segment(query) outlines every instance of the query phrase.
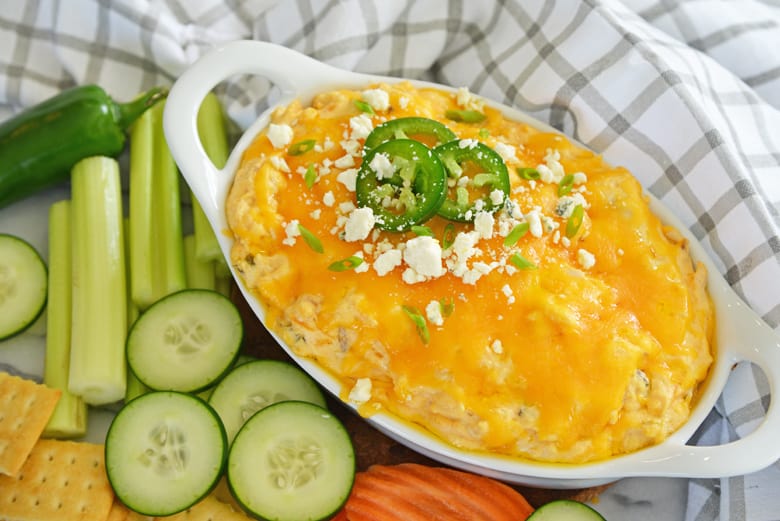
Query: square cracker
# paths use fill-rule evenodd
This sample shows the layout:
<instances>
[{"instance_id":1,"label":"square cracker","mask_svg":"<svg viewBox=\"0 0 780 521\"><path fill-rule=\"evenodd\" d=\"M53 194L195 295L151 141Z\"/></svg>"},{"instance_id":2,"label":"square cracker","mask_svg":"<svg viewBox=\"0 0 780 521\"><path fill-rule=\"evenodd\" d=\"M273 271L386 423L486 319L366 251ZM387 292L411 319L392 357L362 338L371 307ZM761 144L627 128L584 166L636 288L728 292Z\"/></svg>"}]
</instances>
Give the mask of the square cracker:
<instances>
[{"instance_id":1,"label":"square cracker","mask_svg":"<svg viewBox=\"0 0 780 521\"><path fill-rule=\"evenodd\" d=\"M11 521L105 521L112 507L114 496L106 475L102 445L80 442L41 439L35 446L18 474L14 477L0 475L0 519Z\"/></svg>"},{"instance_id":2,"label":"square cracker","mask_svg":"<svg viewBox=\"0 0 780 521\"><path fill-rule=\"evenodd\" d=\"M13 476L18 473L44 429L61 395L61 391L0 371L0 474Z\"/></svg>"}]
</instances>

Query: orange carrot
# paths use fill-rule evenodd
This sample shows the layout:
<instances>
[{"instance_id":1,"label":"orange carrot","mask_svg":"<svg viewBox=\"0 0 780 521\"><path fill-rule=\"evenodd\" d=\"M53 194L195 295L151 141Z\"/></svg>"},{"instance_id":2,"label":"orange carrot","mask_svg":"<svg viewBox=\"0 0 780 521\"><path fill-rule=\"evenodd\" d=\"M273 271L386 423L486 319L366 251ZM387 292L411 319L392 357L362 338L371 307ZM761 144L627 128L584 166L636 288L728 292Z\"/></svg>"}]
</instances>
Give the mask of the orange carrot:
<instances>
[{"instance_id":1,"label":"orange carrot","mask_svg":"<svg viewBox=\"0 0 780 521\"><path fill-rule=\"evenodd\" d=\"M522 521L532 513L533 509L519 492L496 480L475 474L444 468L407 463L393 466L374 465L366 471L358 473L350 496L344 508L333 521Z\"/></svg>"}]
</instances>

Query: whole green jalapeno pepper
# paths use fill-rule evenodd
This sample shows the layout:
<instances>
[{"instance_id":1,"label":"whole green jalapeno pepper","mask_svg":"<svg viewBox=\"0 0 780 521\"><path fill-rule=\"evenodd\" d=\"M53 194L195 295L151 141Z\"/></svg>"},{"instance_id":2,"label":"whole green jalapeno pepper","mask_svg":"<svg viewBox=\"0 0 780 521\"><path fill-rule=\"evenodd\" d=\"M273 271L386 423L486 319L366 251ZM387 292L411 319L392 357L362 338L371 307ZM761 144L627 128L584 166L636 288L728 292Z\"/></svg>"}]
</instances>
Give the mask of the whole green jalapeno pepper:
<instances>
[{"instance_id":1,"label":"whole green jalapeno pepper","mask_svg":"<svg viewBox=\"0 0 780 521\"><path fill-rule=\"evenodd\" d=\"M67 180L72 166L83 158L97 155L116 156L124 149L128 127L146 110L167 95L167 89L161 87L153 88L127 103L117 103L101 88L95 85L84 85L67 90L24 111L0 124L0 208L27 197L38 191Z\"/></svg>"}]
</instances>

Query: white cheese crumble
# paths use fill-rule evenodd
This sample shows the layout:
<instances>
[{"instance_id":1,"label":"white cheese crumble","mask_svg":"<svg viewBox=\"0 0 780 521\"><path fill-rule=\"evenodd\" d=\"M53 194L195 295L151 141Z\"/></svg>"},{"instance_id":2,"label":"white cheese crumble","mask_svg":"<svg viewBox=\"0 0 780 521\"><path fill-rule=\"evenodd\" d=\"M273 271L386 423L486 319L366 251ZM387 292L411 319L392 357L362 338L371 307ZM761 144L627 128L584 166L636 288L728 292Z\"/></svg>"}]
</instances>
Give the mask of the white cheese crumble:
<instances>
[{"instance_id":1,"label":"white cheese crumble","mask_svg":"<svg viewBox=\"0 0 780 521\"><path fill-rule=\"evenodd\" d=\"M349 168L355 166L354 158L352 155L347 154L335 160L334 165L338 168Z\"/></svg>"},{"instance_id":2,"label":"white cheese crumble","mask_svg":"<svg viewBox=\"0 0 780 521\"><path fill-rule=\"evenodd\" d=\"M489 239L493 237L493 231L495 220L491 212L480 211L476 213L474 221L474 229L479 235L480 239Z\"/></svg>"},{"instance_id":3,"label":"white cheese crumble","mask_svg":"<svg viewBox=\"0 0 780 521\"><path fill-rule=\"evenodd\" d=\"M351 118L349 123L351 131L350 138L354 140L361 139L365 139L373 129L373 123L370 117L364 113Z\"/></svg>"},{"instance_id":4,"label":"white cheese crumble","mask_svg":"<svg viewBox=\"0 0 780 521\"><path fill-rule=\"evenodd\" d=\"M535 209L525 215L529 225L529 230L532 235L537 238L542 236L543 230L541 218L539 210Z\"/></svg>"},{"instance_id":5,"label":"white cheese crumble","mask_svg":"<svg viewBox=\"0 0 780 521\"><path fill-rule=\"evenodd\" d=\"M373 268L379 276L383 276L402 264L402 252L397 249L390 249L380 254L375 260L373 264Z\"/></svg>"},{"instance_id":6,"label":"white cheese crumble","mask_svg":"<svg viewBox=\"0 0 780 521\"><path fill-rule=\"evenodd\" d=\"M293 246L296 241L296 237L300 236L299 222L297 219L293 219L285 226L285 230L286 238L281 242L285 245L289 246Z\"/></svg>"},{"instance_id":7,"label":"white cheese crumble","mask_svg":"<svg viewBox=\"0 0 780 521\"><path fill-rule=\"evenodd\" d=\"M456 93L456 103L461 107L467 109L473 110L477 110L481 111L483 107L483 102L477 97L472 94L467 87L460 87Z\"/></svg>"},{"instance_id":8,"label":"white cheese crumble","mask_svg":"<svg viewBox=\"0 0 780 521\"><path fill-rule=\"evenodd\" d=\"M354 192L356 191L356 180L358 172L357 168L351 168L342 171L338 174L336 178L338 182L342 183L349 191Z\"/></svg>"},{"instance_id":9,"label":"white cheese crumble","mask_svg":"<svg viewBox=\"0 0 780 521\"><path fill-rule=\"evenodd\" d=\"M399 105L402 109L406 109L408 105L409 101L409 98L405 96L401 96L399 99Z\"/></svg>"},{"instance_id":10,"label":"white cheese crumble","mask_svg":"<svg viewBox=\"0 0 780 521\"><path fill-rule=\"evenodd\" d=\"M328 207L332 207L335 203L335 197L332 191L329 191L324 194L323 199L323 204L324 204Z\"/></svg>"},{"instance_id":11,"label":"white cheese crumble","mask_svg":"<svg viewBox=\"0 0 780 521\"><path fill-rule=\"evenodd\" d=\"M581 172L577 172L573 174L572 173L573 180L573 184L575 185L579 185L583 184L587 182L587 177L585 173Z\"/></svg>"},{"instance_id":12,"label":"white cheese crumble","mask_svg":"<svg viewBox=\"0 0 780 521\"><path fill-rule=\"evenodd\" d=\"M502 158L507 163L512 163L517 161L516 156L516 151L515 147L502 142L497 142L494 147L494 149Z\"/></svg>"},{"instance_id":13,"label":"white cheese crumble","mask_svg":"<svg viewBox=\"0 0 780 521\"><path fill-rule=\"evenodd\" d=\"M385 91L381 89L370 89L362 91L361 96L362 100L369 104L374 110L379 112L386 111L390 105L389 94Z\"/></svg>"},{"instance_id":14,"label":"white cheese crumble","mask_svg":"<svg viewBox=\"0 0 780 521\"><path fill-rule=\"evenodd\" d=\"M505 199L505 195L503 191L499 189L495 189L490 192L489 197L493 205L499 206L503 203Z\"/></svg>"},{"instance_id":15,"label":"white cheese crumble","mask_svg":"<svg viewBox=\"0 0 780 521\"><path fill-rule=\"evenodd\" d=\"M359 154L360 150L360 144L357 140L351 139L346 140L339 141L341 146L347 155L348 154L354 156Z\"/></svg>"},{"instance_id":16,"label":"white cheese crumble","mask_svg":"<svg viewBox=\"0 0 780 521\"><path fill-rule=\"evenodd\" d=\"M282 172L286 173L290 173L291 171L288 165L285 160L281 157L277 156L271 156L270 161L273 167Z\"/></svg>"},{"instance_id":17,"label":"white cheese crumble","mask_svg":"<svg viewBox=\"0 0 780 521\"><path fill-rule=\"evenodd\" d=\"M352 270L357 273L362 273L367 272L369 268L369 264L365 261L364 256L362 251L359 251L352 254L356 257L363 259L363 262Z\"/></svg>"},{"instance_id":18,"label":"white cheese crumble","mask_svg":"<svg viewBox=\"0 0 780 521\"><path fill-rule=\"evenodd\" d=\"M424 280L429 277L439 277L443 275L445 271L442 266L441 257L442 252L440 244L438 240L429 236L420 236L408 240L405 244L405 248L403 252L403 259L408 266L415 273L409 273L409 277L417 281L421 276ZM407 278L406 272L403 279Z\"/></svg>"},{"instance_id":19,"label":"white cheese crumble","mask_svg":"<svg viewBox=\"0 0 780 521\"><path fill-rule=\"evenodd\" d=\"M583 195L579 193L572 193L574 194L560 197L556 205L555 212L558 215L564 218L568 218L571 216L574 209L577 205L581 205L585 209L589 206Z\"/></svg>"},{"instance_id":20,"label":"white cheese crumble","mask_svg":"<svg viewBox=\"0 0 780 521\"><path fill-rule=\"evenodd\" d=\"M507 284L505 284L501 289L502 293L506 296L508 305L509 304L513 304L515 301L515 296L514 296L512 288Z\"/></svg>"},{"instance_id":21,"label":"white cheese crumble","mask_svg":"<svg viewBox=\"0 0 780 521\"><path fill-rule=\"evenodd\" d=\"M370 207L362 207L354 210L350 213L345 224L345 234L344 238L347 242L351 242L365 240L368 236L373 228L375 223L375 219L373 211Z\"/></svg>"},{"instance_id":22,"label":"white cheese crumble","mask_svg":"<svg viewBox=\"0 0 780 521\"><path fill-rule=\"evenodd\" d=\"M276 124L270 123L267 135L271 143L274 148L282 148L289 144L293 137L293 130L288 124Z\"/></svg>"},{"instance_id":23,"label":"white cheese crumble","mask_svg":"<svg viewBox=\"0 0 780 521\"><path fill-rule=\"evenodd\" d=\"M460 149L466 149L464 148L473 149L478 146L478 141L474 139L465 138L465 139L460 139L458 145Z\"/></svg>"},{"instance_id":24,"label":"white cheese crumble","mask_svg":"<svg viewBox=\"0 0 780 521\"><path fill-rule=\"evenodd\" d=\"M372 382L370 378L359 378L349 393L348 398L351 403L362 404L366 402L371 398Z\"/></svg>"},{"instance_id":25,"label":"white cheese crumble","mask_svg":"<svg viewBox=\"0 0 780 521\"><path fill-rule=\"evenodd\" d=\"M311 212L310 211L310 215L313 219L318 220L320 219L321 215L321 209L316 209Z\"/></svg>"},{"instance_id":26,"label":"white cheese crumble","mask_svg":"<svg viewBox=\"0 0 780 521\"><path fill-rule=\"evenodd\" d=\"M579 249L577 253L577 258L578 262L584 269L588 269L592 268L595 264L596 260L594 255L590 252L584 249Z\"/></svg>"},{"instance_id":27,"label":"white cheese crumble","mask_svg":"<svg viewBox=\"0 0 780 521\"><path fill-rule=\"evenodd\" d=\"M435 300L431 300L426 307L425 310L428 321L437 326L442 326L444 322L444 318L441 312L441 306L439 302Z\"/></svg>"},{"instance_id":28,"label":"white cheese crumble","mask_svg":"<svg viewBox=\"0 0 780 521\"><path fill-rule=\"evenodd\" d=\"M369 164L369 167L376 172L376 175L379 180L388 179L393 177L395 169L386 153L376 153Z\"/></svg>"},{"instance_id":29,"label":"white cheese crumble","mask_svg":"<svg viewBox=\"0 0 780 521\"><path fill-rule=\"evenodd\" d=\"M490 346L493 352L497 354L502 354L503 352L503 346L501 340L497 339L492 342L491 346Z\"/></svg>"}]
</instances>

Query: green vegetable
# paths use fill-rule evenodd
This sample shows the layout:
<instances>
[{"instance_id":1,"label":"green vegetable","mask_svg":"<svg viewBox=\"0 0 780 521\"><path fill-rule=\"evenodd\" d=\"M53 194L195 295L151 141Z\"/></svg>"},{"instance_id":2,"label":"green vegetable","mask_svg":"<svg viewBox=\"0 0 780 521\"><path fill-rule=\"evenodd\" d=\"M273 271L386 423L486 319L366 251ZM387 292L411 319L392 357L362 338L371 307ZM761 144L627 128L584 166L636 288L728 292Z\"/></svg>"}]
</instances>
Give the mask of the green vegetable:
<instances>
[{"instance_id":1,"label":"green vegetable","mask_svg":"<svg viewBox=\"0 0 780 521\"><path fill-rule=\"evenodd\" d=\"M357 176L356 187L357 204L361 207L370 207L376 217L376 227L395 232L407 231L436 214L446 197L446 173L437 155L420 142L409 139L393 139L380 144L370 151L363 160ZM395 173L388 179L379 179L377 174L371 166L372 160L378 154L385 154L394 165ZM395 205L385 206L384 199L388 196L395 200Z\"/></svg>"},{"instance_id":2,"label":"green vegetable","mask_svg":"<svg viewBox=\"0 0 780 521\"><path fill-rule=\"evenodd\" d=\"M70 366L68 388L71 393L81 396L89 404L98 405L116 402L125 396L126 377L125 354L125 340L127 332L127 303L121 184L118 162L107 157L91 157L78 162L74 167L71 175L72 197L72 300L73 306Z\"/></svg>"},{"instance_id":3,"label":"green vegetable","mask_svg":"<svg viewBox=\"0 0 780 521\"><path fill-rule=\"evenodd\" d=\"M354 104L356 108L361 111L370 115L372 115L375 113L371 105L361 100L354 100Z\"/></svg>"},{"instance_id":4,"label":"green vegetable","mask_svg":"<svg viewBox=\"0 0 780 521\"><path fill-rule=\"evenodd\" d=\"M298 223L298 229L300 233L304 240L311 249L317 253L323 253L324 251L322 243L313 233L302 225Z\"/></svg>"},{"instance_id":5,"label":"green vegetable","mask_svg":"<svg viewBox=\"0 0 780 521\"><path fill-rule=\"evenodd\" d=\"M457 139L456 135L448 128L440 122L428 118L418 117L406 117L388 121L375 127L366 139L364 149L366 155L370 150L391 139L417 139L435 140L435 144L442 144Z\"/></svg>"},{"instance_id":6,"label":"green vegetable","mask_svg":"<svg viewBox=\"0 0 780 521\"><path fill-rule=\"evenodd\" d=\"M448 223L444 229L441 243L444 250L450 248L453 244L456 236L456 232L455 227L452 223Z\"/></svg>"},{"instance_id":7,"label":"green vegetable","mask_svg":"<svg viewBox=\"0 0 780 521\"><path fill-rule=\"evenodd\" d=\"M329 270L337 272L341 272L353 269L359 266L364 262L363 259L357 256L353 255L345 259L331 263L328 267Z\"/></svg>"},{"instance_id":8,"label":"green vegetable","mask_svg":"<svg viewBox=\"0 0 780 521\"><path fill-rule=\"evenodd\" d=\"M575 236L579 230L582 224L584 217L584 210L581 204L577 204L572 211L571 215L567 220L565 233L567 238L571 238Z\"/></svg>"},{"instance_id":9,"label":"green vegetable","mask_svg":"<svg viewBox=\"0 0 780 521\"><path fill-rule=\"evenodd\" d=\"M32 245L22 238L7 234L0 234L0 340L9 338L25 331L38 321L46 305L47 295L47 269L42 258Z\"/></svg>"},{"instance_id":10,"label":"green vegetable","mask_svg":"<svg viewBox=\"0 0 780 521\"><path fill-rule=\"evenodd\" d=\"M307 188L311 189L317 181L317 172L313 164L310 164L307 168L304 175L305 185L306 183Z\"/></svg>"},{"instance_id":11,"label":"green vegetable","mask_svg":"<svg viewBox=\"0 0 780 521\"><path fill-rule=\"evenodd\" d=\"M418 309L412 306L403 305L402 309L413 322L417 329L418 334L425 345L430 341L430 334L427 325L426 319Z\"/></svg>"},{"instance_id":12,"label":"green vegetable","mask_svg":"<svg viewBox=\"0 0 780 521\"><path fill-rule=\"evenodd\" d=\"M539 180L540 176L539 172L535 168L527 167L519 167L516 171L520 177L526 180Z\"/></svg>"},{"instance_id":13,"label":"green vegetable","mask_svg":"<svg viewBox=\"0 0 780 521\"><path fill-rule=\"evenodd\" d=\"M52 204L49 210L49 275L46 344L43 383L49 387L59 389L62 393L44 430L45 437L70 438L86 435L87 423L87 407L82 399L68 391L71 349L72 296L71 255L71 204L69 200L63 200Z\"/></svg>"},{"instance_id":14,"label":"green vegetable","mask_svg":"<svg viewBox=\"0 0 780 521\"><path fill-rule=\"evenodd\" d=\"M205 289L214 290L216 286L215 262L198 258L196 251L196 238L192 233L183 237L184 245L184 253L187 288L194 289Z\"/></svg>"},{"instance_id":15,"label":"green vegetable","mask_svg":"<svg viewBox=\"0 0 780 521\"><path fill-rule=\"evenodd\" d=\"M411 231L418 236L434 236L433 231L429 227L421 225L416 225L411 227Z\"/></svg>"},{"instance_id":16,"label":"green vegetable","mask_svg":"<svg viewBox=\"0 0 780 521\"><path fill-rule=\"evenodd\" d=\"M537 267L535 264L518 253L514 253L509 259L512 264L519 269L523 270L532 269L536 269Z\"/></svg>"},{"instance_id":17,"label":"green vegetable","mask_svg":"<svg viewBox=\"0 0 780 521\"><path fill-rule=\"evenodd\" d=\"M574 181L574 176L571 174L566 174L559 183L558 190L558 196L562 196L566 195L570 193L573 187Z\"/></svg>"},{"instance_id":18,"label":"green vegetable","mask_svg":"<svg viewBox=\"0 0 780 521\"><path fill-rule=\"evenodd\" d=\"M527 518L527 521L604 521L604 517L588 505L577 501L565 499L551 501L541 506Z\"/></svg>"},{"instance_id":19,"label":"green vegetable","mask_svg":"<svg viewBox=\"0 0 780 521\"><path fill-rule=\"evenodd\" d=\"M521 222L520 224L516 225L504 239L504 246L510 247L516 244L529 230L530 226L528 222Z\"/></svg>"},{"instance_id":20,"label":"green vegetable","mask_svg":"<svg viewBox=\"0 0 780 521\"><path fill-rule=\"evenodd\" d=\"M301 155L313 149L317 142L313 139L307 139L290 145L287 151L288 155L295 156Z\"/></svg>"},{"instance_id":21,"label":"green vegetable","mask_svg":"<svg viewBox=\"0 0 780 521\"><path fill-rule=\"evenodd\" d=\"M454 109L445 111L445 116L449 119L454 121L468 123L478 123L483 121L487 118L485 114L474 110L456 110Z\"/></svg>"},{"instance_id":22,"label":"green vegetable","mask_svg":"<svg viewBox=\"0 0 780 521\"><path fill-rule=\"evenodd\" d=\"M160 88L151 89L128 103L115 103L106 92L96 85L87 85L70 89L20 113L0 125L0 208L22 199L42 189L68 180L71 168L81 159L96 155L116 156L124 149L127 129L144 112L167 94L167 90Z\"/></svg>"}]
</instances>

